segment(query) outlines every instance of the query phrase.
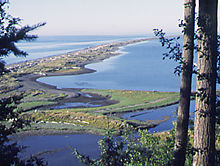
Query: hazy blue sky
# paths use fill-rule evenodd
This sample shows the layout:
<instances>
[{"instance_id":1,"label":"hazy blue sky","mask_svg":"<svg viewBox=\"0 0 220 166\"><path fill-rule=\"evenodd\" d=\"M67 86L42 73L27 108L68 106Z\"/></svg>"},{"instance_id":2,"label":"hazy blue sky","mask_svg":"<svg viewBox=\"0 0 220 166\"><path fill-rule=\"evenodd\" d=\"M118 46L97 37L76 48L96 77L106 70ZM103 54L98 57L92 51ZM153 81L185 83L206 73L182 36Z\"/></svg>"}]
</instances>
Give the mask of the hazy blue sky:
<instances>
[{"instance_id":1,"label":"hazy blue sky","mask_svg":"<svg viewBox=\"0 0 220 166\"><path fill-rule=\"evenodd\" d=\"M10 13L14 16L19 16L24 20L24 24L33 24L46 21L48 24L36 33L42 35L106 35L135 34L151 34L153 28L162 28L166 31L172 33L180 32L177 21L183 17L183 0L10 0Z\"/></svg>"}]
</instances>

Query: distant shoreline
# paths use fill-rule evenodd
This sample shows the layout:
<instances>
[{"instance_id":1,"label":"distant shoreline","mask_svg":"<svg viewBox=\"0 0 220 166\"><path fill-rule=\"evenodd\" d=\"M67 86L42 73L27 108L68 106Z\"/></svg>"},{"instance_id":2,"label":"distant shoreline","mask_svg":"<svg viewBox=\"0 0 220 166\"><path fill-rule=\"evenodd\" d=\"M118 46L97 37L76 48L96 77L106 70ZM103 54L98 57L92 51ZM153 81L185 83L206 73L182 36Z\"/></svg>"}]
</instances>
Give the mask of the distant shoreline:
<instances>
[{"instance_id":1,"label":"distant shoreline","mask_svg":"<svg viewBox=\"0 0 220 166\"><path fill-rule=\"evenodd\" d=\"M151 40L155 40L158 38L146 38L144 39L136 39L127 41L108 43L110 44L104 44L88 48L87 48L77 51L70 52L66 54L57 55L40 58L23 62L20 62L8 65L7 66L7 67L10 71L19 66L19 68L26 67L31 68L31 66L29 67L27 66L31 63L38 64L42 62L46 63L50 63L50 59L52 58L52 59L56 58L62 60L62 58L65 58L69 56L78 56L78 55L91 53L98 52L104 48L110 48L114 51L112 52L111 52L107 55L103 57L97 56L95 57L91 60L87 60L80 62L75 62L78 67L78 69L74 71L66 72L46 72L42 74L43 73L25 73L20 77L18 77L21 82L23 87L20 89L25 90L32 88L34 89L41 88L45 90L58 91L66 91L62 89L61 90L56 88L58 87L48 84L37 81L38 78L45 77L57 76L72 75L76 75L90 73L96 72L95 70L84 67L89 64L100 62L113 56L117 56L123 54L119 52L118 52L121 48L133 44ZM77 97L77 94L72 95ZM104 55L107 52L103 52Z\"/></svg>"},{"instance_id":2,"label":"distant shoreline","mask_svg":"<svg viewBox=\"0 0 220 166\"><path fill-rule=\"evenodd\" d=\"M34 61L38 61L49 58L54 57L58 57L68 55L66 56L71 55L77 55L81 53L90 52L92 50L98 51L97 50L97 49L101 49L103 47L109 47L107 46L116 47L126 47L128 45L141 42L153 40L159 39L155 37L151 37L153 38L147 38L135 39L126 41L112 42L107 44L103 44L99 45L86 48L80 49L81 50L71 51L69 52L56 55L51 55L39 58L28 60L26 60L10 64L6 65L6 67L9 67L20 64L27 63ZM92 62L90 63L96 63L96 61ZM89 62L88 64L90 64Z\"/></svg>"}]
</instances>

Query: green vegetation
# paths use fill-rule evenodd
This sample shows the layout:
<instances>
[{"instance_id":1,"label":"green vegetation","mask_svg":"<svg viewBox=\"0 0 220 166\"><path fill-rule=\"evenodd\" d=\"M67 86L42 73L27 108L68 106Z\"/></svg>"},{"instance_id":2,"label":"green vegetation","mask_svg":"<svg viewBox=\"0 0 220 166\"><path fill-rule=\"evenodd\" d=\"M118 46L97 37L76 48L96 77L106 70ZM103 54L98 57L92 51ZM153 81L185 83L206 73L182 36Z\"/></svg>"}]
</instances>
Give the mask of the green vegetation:
<instances>
[{"instance_id":1,"label":"green vegetation","mask_svg":"<svg viewBox=\"0 0 220 166\"><path fill-rule=\"evenodd\" d=\"M111 97L110 99L115 101L119 101L117 104L106 106L99 108L100 107L92 108L88 108L84 109L84 108L79 109L75 109L75 111L95 111L103 113L116 113L134 111L140 109L149 109L155 107L166 106L164 105L172 104L178 102L179 96L180 95L176 92L158 92L142 91L122 90L107 90L89 89L85 89L81 92L88 93L96 93L102 95L102 96Z\"/></svg>"},{"instance_id":2,"label":"green vegetation","mask_svg":"<svg viewBox=\"0 0 220 166\"><path fill-rule=\"evenodd\" d=\"M41 112L43 111L39 111L32 114L28 113L22 115L26 118L24 119L30 119L35 121L39 123L48 123L61 124L72 125L73 128L79 128L87 131L92 130L89 132L94 132L99 131L99 135L101 132L102 134L105 129L111 128L115 130L115 131L119 131L126 126L122 121L114 119L111 119L106 116L102 115L98 115L86 113L79 112L59 111L49 111Z\"/></svg>"},{"instance_id":3,"label":"green vegetation","mask_svg":"<svg viewBox=\"0 0 220 166\"><path fill-rule=\"evenodd\" d=\"M121 137L114 137L111 132L107 132L106 136L103 139L99 140L99 144L100 156L98 159L92 159L88 156L81 155L75 148L74 151L74 155L83 163L87 165L94 166L116 165L119 166L143 166L168 165L172 165L172 160L174 156L174 147L176 128L170 130L172 131L153 134L149 134L146 130L139 130L136 132L131 130L127 130L127 132L123 133ZM193 155L194 151L192 146L193 144L193 130L188 130L188 144L186 148L186 155L185 166L191 166L193 161ZM219 143L216 139L216 146L219 154ZM219 155L217 155L216 164L220 161ZM219 139L220 136L219 133L216 133L216 137ZM219 129L219 125L217 128Z\"/></svg>"},{"instance_id":4,"label":"green vegetation","mask_svg":"<svg viewBox=\"0 0 220 166\"><path fill-rule=\"evenodd\" d=\"M80 128L87 131L103 134L106 130L111 129L120 133L124 129L129 127L140 128L149 128L157 125L160 121L151 122L145 121L131 120L127 120L120 118L121 114L127 112L138 111L151 108L158 107L177 102L178 100L178 93L174 92L156 92L142 91L120 90L107 90L87 89L81 91L84 93L97 93L108 98L114 101L118 101L118 103L111 105L99 107L91 108L74 108L55 110L38 110L26 112L22 116L28 119L34 120L38 123L47 123L68 124L73 126L77 130ZM57 96L46 94L42 91L37 90L33 91L29 91L24 98L25 103L19 105L25 110L31 110L29 109L45 105L55 104L58 100L44 101L32 101L34 100L42 98L42 96L48 99L57 99ZM62 96L63 94L58 95Z\"/></svg>"},{"instance_id":5,"label":"green vegetation","mask_svg":"<svg viewBox=\"0 0 220 166\"><path fill-rule=\"evenodd\" d=\"M50 105L55 104L55 102L45 101L36 101L32 102L22 103L18 105L18 108L22 108L21 109L26 111L29 110L38 108L42 106L43 106L47 105L46 106Z\"/></svg>"},{"instance_id":6,"label":"green vegetation","mask_svg":"<svg viewBox=\"0 0 220 166\"><path fill-rule=\"evenodd\" d=\"M74 153L81 162L87 165L98 166L112 165L123 166L132 166L136 165L141 166L150 165L148 166L161 165L171 165L174 149L175 131L174 129L171 131L158 134L151 134L147 133L147 130L139 130L137 134L140 136L133 135L132 131L126 132L120 137L114 137L109 133L107 133L106 137L99 141L100 157L97 159L91 159L87 156L82 155L74 148ZM192 164L192 143L187 148L187 156L185 165L188 166ZM192 132L190 130L189 135L190 142L192 142L191 137Z\"/></svg>"},{"instance_id":7,"label":"green vegetation","mask_svg":"<svg viewBox=\"0 0 220 166\"><path fill-rule=\"evenodd\" d=\"M66 97L67 97L67 95L63 93L57 94L53 94L46 92L42 90L28 90L30 91L26 91L24 95L23 101L25 102L40 101L54 101L54 102L60 99L62 99Z\"/></svg>"}]
</instances>

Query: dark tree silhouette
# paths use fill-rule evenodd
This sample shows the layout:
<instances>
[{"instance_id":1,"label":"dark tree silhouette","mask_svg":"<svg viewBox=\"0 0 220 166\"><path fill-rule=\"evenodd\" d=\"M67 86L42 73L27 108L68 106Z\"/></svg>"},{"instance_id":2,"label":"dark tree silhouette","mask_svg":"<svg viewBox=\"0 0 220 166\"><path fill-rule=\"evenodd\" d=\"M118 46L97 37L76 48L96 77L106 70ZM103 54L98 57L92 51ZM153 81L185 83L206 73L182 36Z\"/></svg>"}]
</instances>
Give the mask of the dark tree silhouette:
<instances>
[{"instance_id":1,"label":"dark tree silhouette","mask_svg":"<svg viewBox=\"0 0 220 166\"><path fill-rule=\"evenodd\" d=\"M197 69L197 91L195 111L194 132L194 145L195 153L194 158L193 165L198 166L215 166L215 132L216 110L216 93L217 63L217 58L218 54L217 49L217 6L218 0L199 0L199 8L198 31L198 46Z\"/></svg>"},{"instance_id":2,"label":"dark tree silhouette","mask_svg":"<svg viewBox=\"0 0 220 166\"><path fill-rule=\"evenodd\" d=\"M28 32L30 32L44 25L45 25L45 23L41 23L31 26L27 25L25 26L21 26L20 24L21 20L20 18L16 18L10 15L6 12L7 4L9 3L5 2L0 2L0 75L1 75L8 71L5 68L5 62L3 61L3 57L7 56L12 53L16 56L28 56L27 52L20 50L17 46L16 48L16 43L20 41L32 41L39 37L36 35L29 35Z\"/></svg>"},{"instance_id":3,"label":"dark tree silhouette","mask_svg":"<svg viewBox=\"0 0 220 166\"><path fill-rule=\"evenodd\" d=\"M29 121L24 120L18 115L22 112L16 108L19 103L22 95L13 96L6 98L1 98L0 101L0 165L8 166L13 165L19 165L23 166L28 165L30 166L35 165L47 165L42 159L31 157L27 160L23 160L19 159L18 155L22 148L15 143L9 142L9 135L15 133L20 129L21 129L25 126L30 124ZM0 4L0 75L10 72L5 69L5 62L3 61L3 57L7 56L12 53L16 56L26 56L27 53L18 49L15 44L16 43L23 40L28 41L32 41L38 37L35 35L29 35L28 32L32 31L46 24L42 23L32 26L20 26L21 18L15 18L8 14L6 10L8 6L8 2L4 1L5 2L1 1Z\"/></svg>"},{"instance_id":4,"label":"dark tree silhouette","mask_svg":"<svg viewBox=\"0 0 220 166\"><path fill-rule=\"evenodd\" d=\"M19 154L23 149L23 147L19 146L15 143L13 143L9 140L8 136L17 132L17 130L22 129L25 125L30 125L30 121L22 119L19 115L22 111L17 109L17 106L22 98L22 95L17 95L19 96L15 96L1 99L0 102L0 154L0 165L7 166L13 165L26 166L32 166L37 165L41 166L46 165L48 164L40 158L32 157L26 160L23 160L19 159Z\"/></svg>"},{"instance_id":5,"label":"dark tree silhouette","mask_svg":"<svg viewBox=\"0 0 220 166\"><path fill-rule=\"evenodd\" d=\"M181 78L180 93L180 97L177 116L176 136L175 141L174 156L173 165L184 166L186 149L187 145L188 132L189 110L190 106L191 88L192 79L193 65L194 42L194 35L195 13L195 0L185 0L184 9L184 25L183 23L184 31L183 47L182 56L182 61Z\"/></svg>"}]
</instances>

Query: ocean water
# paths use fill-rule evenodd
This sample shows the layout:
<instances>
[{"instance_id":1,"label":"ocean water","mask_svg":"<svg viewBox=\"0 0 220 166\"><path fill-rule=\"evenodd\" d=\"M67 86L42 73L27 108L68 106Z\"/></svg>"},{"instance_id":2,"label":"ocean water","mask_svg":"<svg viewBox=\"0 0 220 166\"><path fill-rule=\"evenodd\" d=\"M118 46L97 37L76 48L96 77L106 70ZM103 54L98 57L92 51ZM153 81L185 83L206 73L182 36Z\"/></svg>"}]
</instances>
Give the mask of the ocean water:
<instances>
[{"instance_id":1,"label":"ocean water","mask_svg":"<svg viewBox=\"0 0 220 166\"><path fill-rule=\"evenodd\" d=\"M9 56L4 58L7 64L15 63L18 62L23 61L40 58L49 56L58 55L78 50L102 44L107 43L118 41L123 41L132 39L136 38L140 38L144 36L40 36L38 39L32 42L21 42L17 44L18 48L25 51L29 54L27 57L16 57L12 55Z\"/></svg>"},{"instance_id":2,"label":"ocean water","mask_svg":"<svg viewBox=\"0 0 220 166\"><path fill-rule=\"evenodd\" d=\"M171 60L163 60L163 53L167 51L165 48L162 48L158 40L149 40L151 41L142 42L138 44L129 45L121 49L122 54L118 56L107 59L102 62L87 65L86 67L96 70L98 72L92 73L72 76L46 77L39 78L38 81L57 86L57 88L83 88L106 89L117 89L136 90L159 91L179 91L180 77L174 74L174 69L177 64Z\"/></svg>"}]
</instances>

